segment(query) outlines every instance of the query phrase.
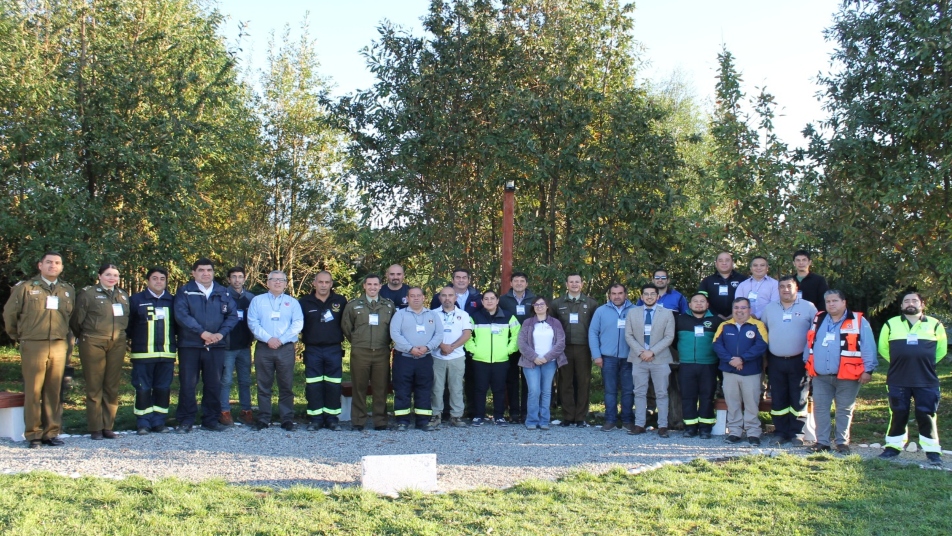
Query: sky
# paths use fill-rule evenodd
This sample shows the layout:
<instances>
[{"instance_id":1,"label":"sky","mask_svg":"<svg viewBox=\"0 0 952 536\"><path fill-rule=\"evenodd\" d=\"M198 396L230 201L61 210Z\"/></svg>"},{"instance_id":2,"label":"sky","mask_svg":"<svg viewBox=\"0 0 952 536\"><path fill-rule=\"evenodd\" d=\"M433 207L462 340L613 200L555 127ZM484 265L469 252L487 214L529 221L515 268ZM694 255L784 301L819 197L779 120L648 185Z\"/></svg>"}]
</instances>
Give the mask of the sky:
<instances>
[{"instance_id":1,"label":"sky","mask_svg":"<svg viewBox=\"0 0 952 536\"><path fill-rule=\"evenodd\" d=\"M670 79L675 72L686 82L699 102L709 111L713 108L713 95L716 82L717 56L724 46L734 55L735 65L742 74L744 92L751 97L764 88L775 97L778 107L775 128L780 138L792 147L806 145L800 133L807 123L820 121L825 116L815 94L822 89L815 84L818 74L830 70L829 56L835 45L824 40L823 30L831 25L833 15L839 8L840 0L802 0L795 2L768 0L644 0L636 3L634 36L644 47L643 58L647 63L642 73L646 80L657 83ZM388 20L416 35L423 35L421 20L427 13L430 0L221 0L217 8L230 18L223 27L229 44L236 43L240 23L245 23L241 57L253 67L263 68L270 33L280 34L288 24L297 36L302 22L307 16L309 33L316 42L322 74L331 80L334 94L341 96L373 85L373 78L359 52L379 37L377 29L382 21Z\"/></svg>"}]
</instances>

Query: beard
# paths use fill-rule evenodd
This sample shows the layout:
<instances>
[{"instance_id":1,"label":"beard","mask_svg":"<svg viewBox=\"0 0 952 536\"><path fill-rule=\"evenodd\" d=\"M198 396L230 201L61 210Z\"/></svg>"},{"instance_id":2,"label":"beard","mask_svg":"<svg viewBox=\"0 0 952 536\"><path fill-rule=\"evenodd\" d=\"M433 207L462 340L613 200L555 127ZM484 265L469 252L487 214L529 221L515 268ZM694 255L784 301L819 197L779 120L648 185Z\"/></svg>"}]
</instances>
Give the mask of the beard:
<instances>
[{"instance_id":1,"label":"beard","mask_svg":"<svg viewBox=\"0 0 952 536\"><path fill-rule=\"evenodd\" d=\"M910 315L917 315L921 313L921 311L918 307L914 306L907 306L902 310L903 314Z\"/></svg>"}]
</instances>

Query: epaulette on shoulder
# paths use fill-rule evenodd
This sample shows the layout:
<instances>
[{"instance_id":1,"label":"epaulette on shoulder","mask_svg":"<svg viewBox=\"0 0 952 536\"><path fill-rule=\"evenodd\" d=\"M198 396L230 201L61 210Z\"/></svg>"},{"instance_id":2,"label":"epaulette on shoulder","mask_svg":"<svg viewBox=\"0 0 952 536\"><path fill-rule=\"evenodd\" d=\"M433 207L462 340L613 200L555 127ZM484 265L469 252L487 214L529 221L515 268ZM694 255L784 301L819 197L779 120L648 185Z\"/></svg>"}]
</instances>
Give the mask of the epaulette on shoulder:
<instances>
[{"instance_id":1,"label":"epaulette on shoulder","mask_svg":"<svg viewBox=\"0 0 952 536\"><path fill-rule=\"evenodd\" d=\"M20 285L24 283L26 281L22 281L22 280L18 282L13 286L15 287Z\"/></svg>"}]
</instances>

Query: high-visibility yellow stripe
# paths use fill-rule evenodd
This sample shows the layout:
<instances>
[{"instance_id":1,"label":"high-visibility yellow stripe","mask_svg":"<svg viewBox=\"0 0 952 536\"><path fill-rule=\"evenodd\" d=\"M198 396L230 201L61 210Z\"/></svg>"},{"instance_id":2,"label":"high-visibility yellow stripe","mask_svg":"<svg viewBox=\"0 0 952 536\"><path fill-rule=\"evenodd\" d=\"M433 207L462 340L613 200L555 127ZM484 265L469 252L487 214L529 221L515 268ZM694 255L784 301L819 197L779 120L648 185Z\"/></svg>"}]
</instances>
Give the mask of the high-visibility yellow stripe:
<instances>
[{"instance_id":1,"label":"high-visibility yellow stripe","mask_svg":"<svg viewBox=\"0 0 952 536\"><path fill-rule=\"evenodd\" d=\"M312 416L317 416L322 414L322 409L312 410L308 409L307 411L307 415Z\"/></svg>"},{"instance_id":2,"label":"high-visibility yellow stripe","mask_svg":"<svg viewBox=\"0 0 952 536\"><path fill-rule=\"evenodd\" d=\"M785 408L778 410L772 410L771 409L770 414L776 416L780 416L789 414L791 408L787 407L789 408Z\"/></svg>"},{"instance_id":3,"label":"high-visibility yellow stripe","mask_svg":"<svg viewBox=\"0 0 952 536\"><path fill-rule=\"evenodd\" d=\"M317 383L322 381L324 377L320 376L316 376L318 377L306 377L306 383Z\"/></svg>"},{"instance_id":4,"label":"high-visibility yellow stripe","mask_svg":"<svg viewBox=\"0 0 952 536\"><path fill-rule=\"evenodd\" d=\"M326 408L322 408L324 413L326 414L333 415L338 415L342 412L340 408L334 409Z\"/></svg>"},{"instance_id":5,"label":"high-visibility yellow stripe","mask_svg":"<svg viewBox=\"0 0 952 536\"><path fill-rule=\"evenodd\" d=\"M432 410L422 409L415 409L415 413L418 415L422 415L426 416L427 415L432 416L433 414Z\"/></svg>"},{"instance_id":6,"label":"high-visibility yellow stripe","mask_svg":"<svg viewBox=\"0 0 952 536\"><path fill-rule=\"evenodd\" d=\"M134 415L136 415L140 416L150 414L153 412L153 408L149 408L143 409L141 410L137 408L134 408L133 413L134 411Z\"/></svg>"},{"instance_id":7,"label":"high-visibility yellow stripe","mask_svg":"<svg viewBox=\"0 0 952 536\"><path fill-rule=\"evenodd\" d=\"M710 425L716 424L716 419L699 418L700 423L707 424L712 424Z\"/></svg>"},{"instance_id":8,"label":"high-visibility yellow stripe","mask_svg":"<svg viewBox=\"0 0 952 536\"><path fill-rule=\"evenodd\" d=\"M684 420L684 424L689 426L698 424L698 423L700 419L698 418L694 418L696 419L686 419Z\"/></svg>"},{"instance_id":9,"label":"high-visibility yellow stripe","mask_svg":"<svg viewBox=\"0 0 952 536\"><path fill-rule=\"evenodd\" d=\"M161 358L175 358L177 354L169 352L146 352L142 353L131 353L131 359Z\"/></svg>"},{"instance_id":10,"label":"high-visibility yellow stripe","mask_svg":"<svg viewBox=\"0 0 952 536\"><path fill-rule=\"evenodd\" d=\"M336 377L324 376L324 381L326 381L330 383L340 384L342 380L340 377Z\"/></svg>"},{"instance_id":11,"label":"high-visibility yellow stripe","mask_svg":"<svg viewBox=\"0 0 952 536\"><path fill-rule=\"evenodd\" d=\"M155 412L165 414L169 413L168 412L168 407L163 407L153 406L152 410Z\"/></svg>"},{"instance_id":12,"label":"high-visibility yellow stripe","mask_svg":"<svg viewBox=\"0 0 952 536\"><path fill-rule=\"evenodd\" d=\"M410 409L404 409L400 410L395 410L394 413L395 416L400 416L409 415L410 413Z\"/></svg>"}]
</instances>

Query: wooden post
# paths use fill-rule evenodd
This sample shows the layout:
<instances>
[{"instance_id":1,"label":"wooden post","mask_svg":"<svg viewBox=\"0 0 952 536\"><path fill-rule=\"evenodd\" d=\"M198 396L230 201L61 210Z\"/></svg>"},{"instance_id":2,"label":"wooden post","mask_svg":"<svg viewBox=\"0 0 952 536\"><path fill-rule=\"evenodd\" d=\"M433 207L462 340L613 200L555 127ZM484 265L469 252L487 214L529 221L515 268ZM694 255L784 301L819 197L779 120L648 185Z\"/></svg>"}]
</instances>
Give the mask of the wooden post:
<instances>
[{"instance_id":1,"label":"wooden post","mask_svg":"<svg viewBox=\"0 0 952 536\"><path fill-rule=\"evenodd\" d=\"M515 187L514 181L506 181L504 192L503 220L502 239L501 264L501 290L503 294L507 293L510 288L510 281L512 272L513 260L514 220L514 209L515 201L514 199Z\"/></svg>"}]
</instances>

